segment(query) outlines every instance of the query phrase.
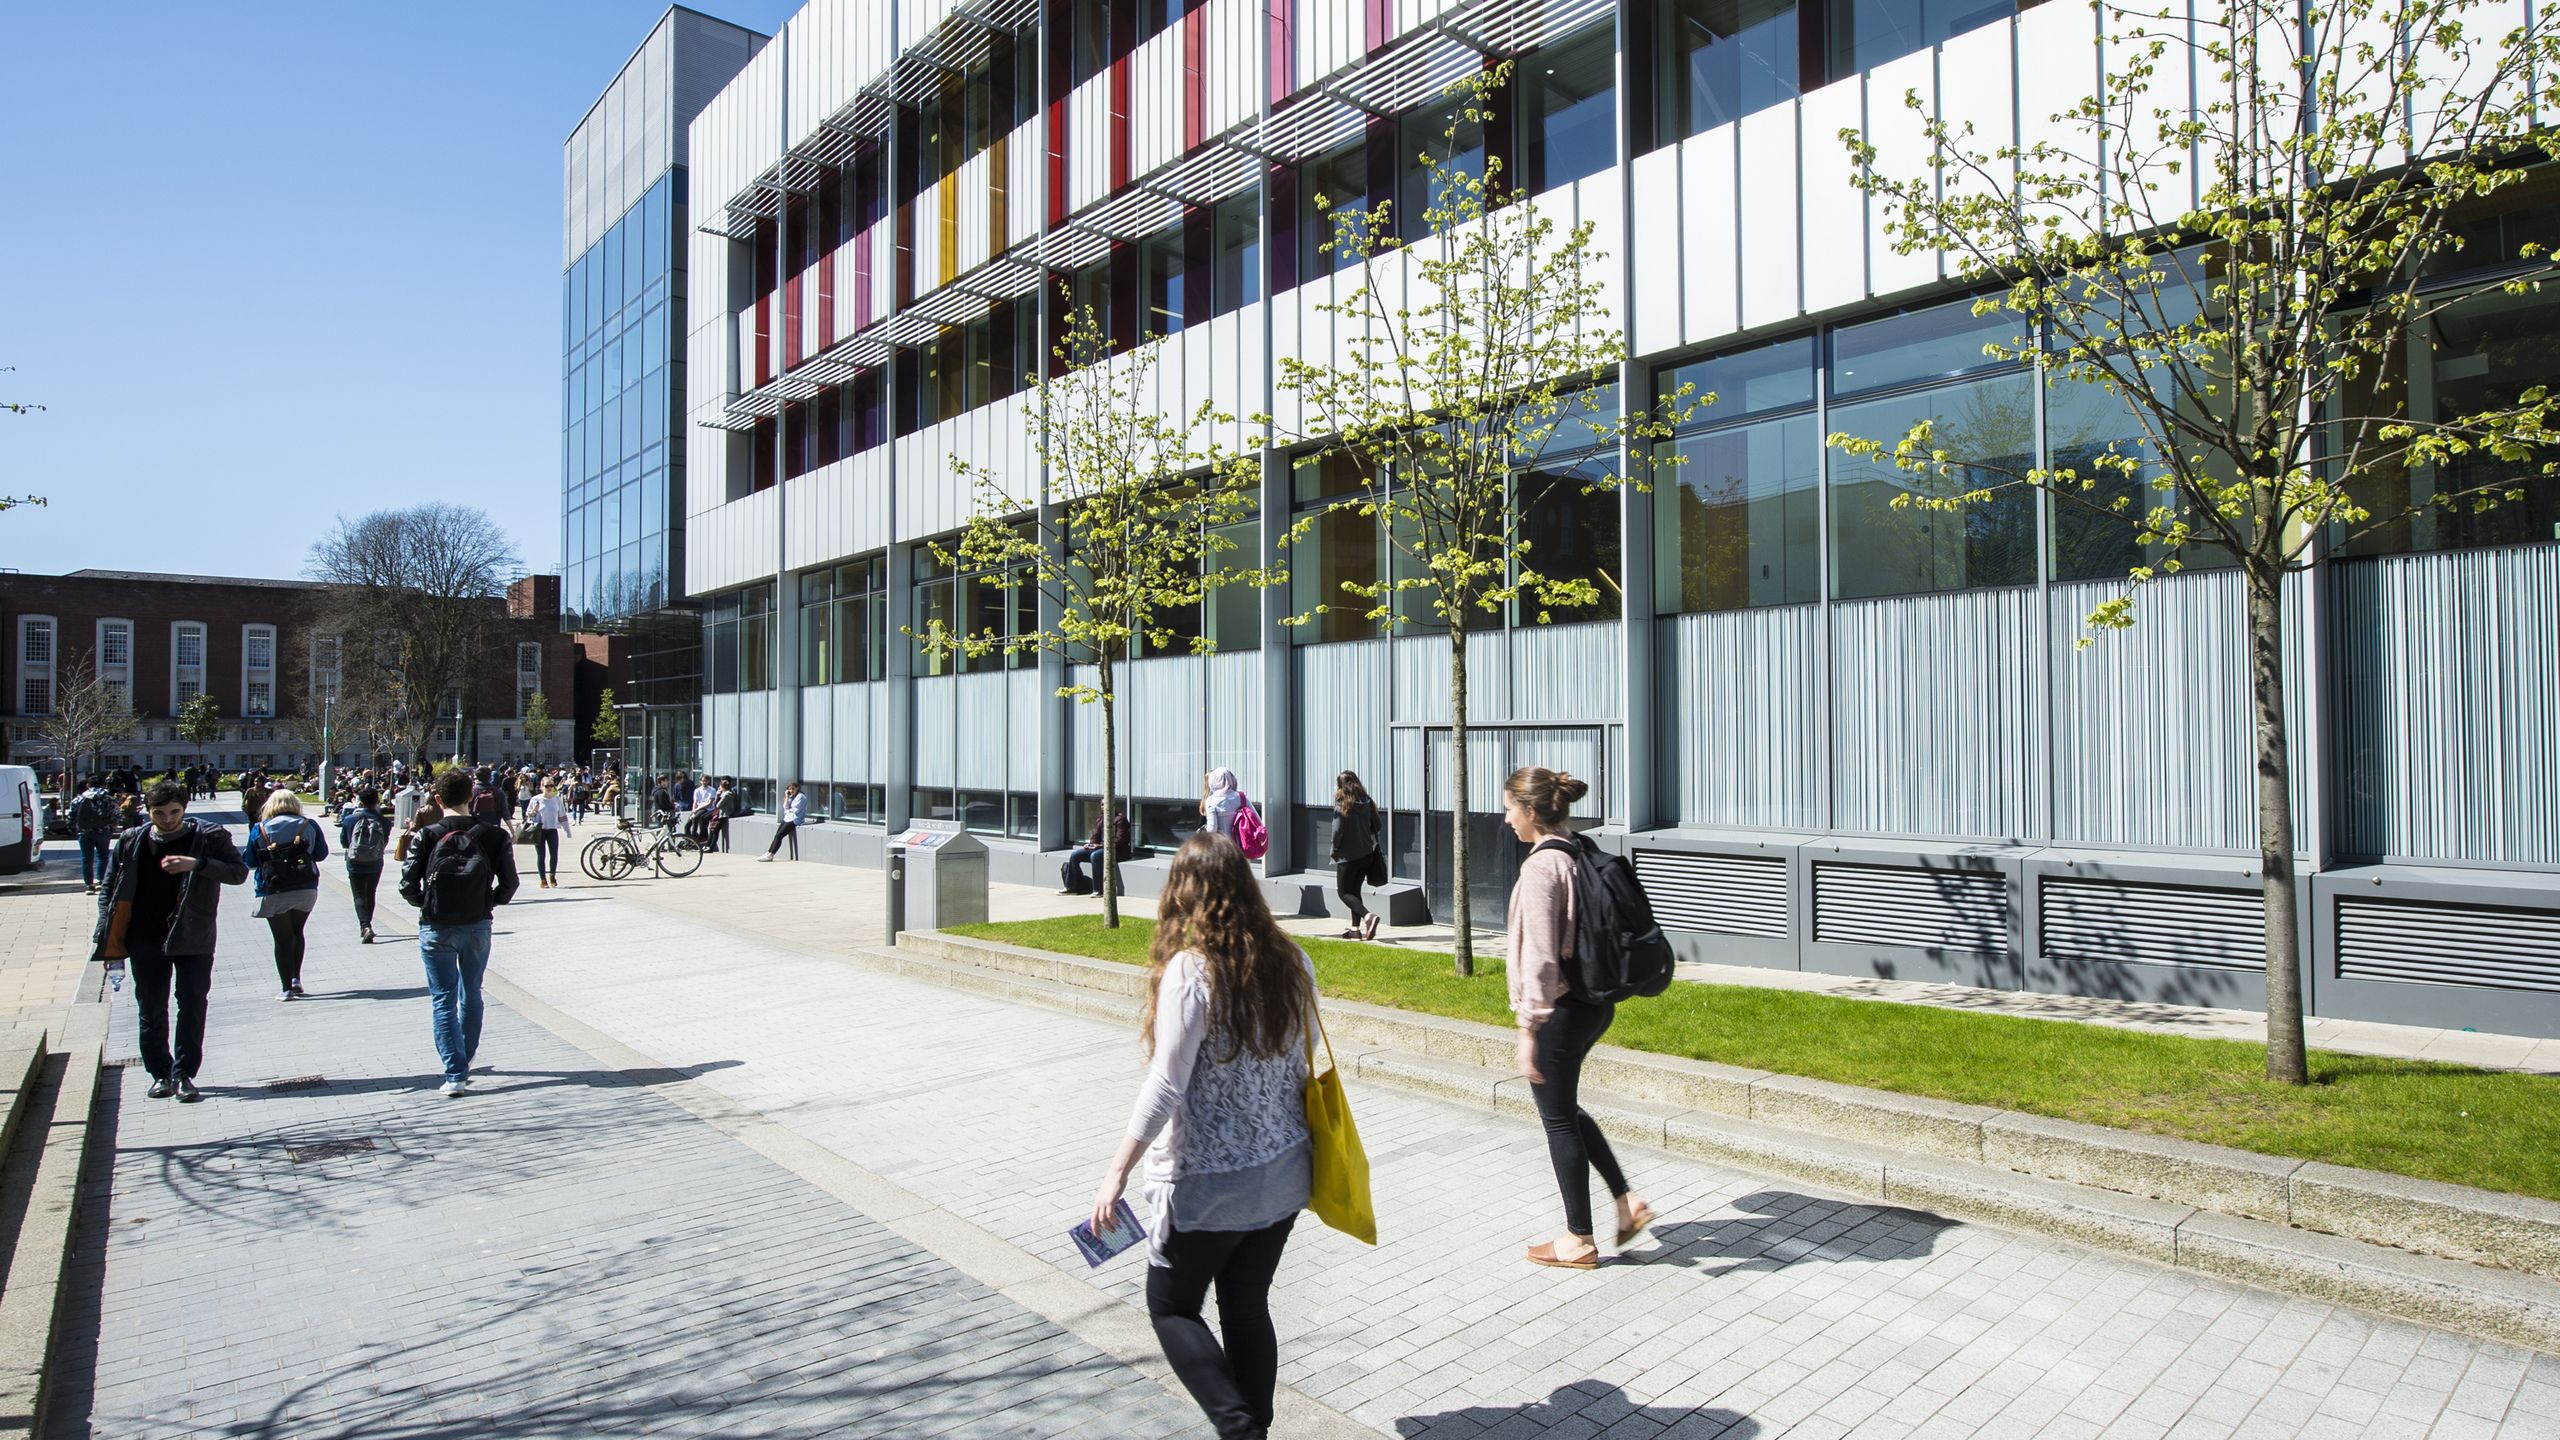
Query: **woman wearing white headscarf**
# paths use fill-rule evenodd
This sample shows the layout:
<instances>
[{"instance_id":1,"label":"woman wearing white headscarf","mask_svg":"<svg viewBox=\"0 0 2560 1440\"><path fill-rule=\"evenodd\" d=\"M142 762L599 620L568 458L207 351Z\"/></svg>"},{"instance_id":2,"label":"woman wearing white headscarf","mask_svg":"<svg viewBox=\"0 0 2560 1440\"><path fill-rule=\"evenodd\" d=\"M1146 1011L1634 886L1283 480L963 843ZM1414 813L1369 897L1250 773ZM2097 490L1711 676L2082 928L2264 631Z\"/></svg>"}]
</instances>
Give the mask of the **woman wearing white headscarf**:
<instances>
[{"instance_id":1,"label":"woman wearing white headscarf","mask_svg":"<svg viewBox=\"0 0 2560 1440\"><path fill-rule=\"evenodd\" d=\"M1208 830L1231 841L1237 840L1237 817L1245 802L1234 773L1226 767L1217 767L1206 773L1206 789L1199 808Z\"/></svg>"}]
</instances>

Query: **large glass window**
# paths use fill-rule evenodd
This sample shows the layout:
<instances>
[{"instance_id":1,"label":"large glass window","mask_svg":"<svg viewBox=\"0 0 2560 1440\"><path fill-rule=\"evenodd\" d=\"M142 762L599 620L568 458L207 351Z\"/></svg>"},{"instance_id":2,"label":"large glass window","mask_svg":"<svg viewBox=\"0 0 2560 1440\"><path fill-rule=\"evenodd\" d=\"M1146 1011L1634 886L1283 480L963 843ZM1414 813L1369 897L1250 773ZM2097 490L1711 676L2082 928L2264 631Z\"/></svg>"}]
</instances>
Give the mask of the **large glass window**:
<instances>
[{"instance_id":1,"label":"large glass window","mask_svg":"<svg viewBox=\"0 0 2560 1440\"><path fill-rule=\"evenodd\" d=\"M2056 493L2051 501L2053 578L2060 581L2123 580L2135 566L2157 566L2172 555L2165 545L2145 541L2136 522L2160 508L2179 515L2189 510L2177 493L2147 483L2161 472L2147 461L2156 454L2143 422L2127 402L2096 383L2052 378L2045 389L2047 465L2073 470L2089 487ZM2228 567L2237 559L2219 544L2188 542L2175 550L2176 563L2187 569ZM2111 452L2146 462L2141 478L2130 477L2101 460ZM2209 534L2203 524L2190 520L2190 529Z\"/></svg>"},{"instance_id":2,"label":"large glass window","mask_svg":"<svg viewBox=\"0 0 2560 1440\"><path fill-rule=\"evenodd\" d=\"M1834 596L1846 599L2032 583L2036 579L2034 495L2016 479L2034 464L2034 386L2028 374L2012 372L1832 408L1829 422L1834 431L1883 440L1895 440L1923 420L1934 422L1933 447L1974 462L1941 477L1901 472L1888 461L1830 452ZM1949 510L1894 505L1895 497L1936 498L1999 486L1992 497Z\"/></svg>"},{"instance_id":3,"label":"large glass window","mask_svg":"<svg viewBox=\"0 0 2560 1440\"><path fill-rule=\"evenodd\" d=\"M1616 153L1615 34L1613 22L1603 21L1569 40L1525 56L1518 71L1520 185L1532 194L1561 186L1595 173L1614 163Z\"/></svg>"},{"instance_id":4,"label":"large glass window","mask_svg":"<svg viewBox=\"0 0 2560 1440\"><path fill-rule=\"evenodd\" d=\"M1394 220L1397 233L1409 243L1431 234L1430 210L1454 204L1461 176L1482 177L1486 150L1482 123L1461 118L1466 101L1453 97L1409 113L1399 118Z\"/></svg>"},{"instance_id":5,"label":"large glass window","mask_svg":"<svg viewBox=\"0 0 2560 1440\"><path fill-rule=\"evenodd\" d=\"M703 687L706 693L768 690L774 687L775 637L774 588L768 583L706 600L703 613L704 670Z\"/></svg>"},{"instance_id":6,"label":"large glass window","mask_svg":"<svg viewBox=\"0 0 2560 1440\"><path fill-rule=\"evenodd\" d=\"M1801 91L1796 0L1660 0L1658 10L1656 140L1667 144L1795 97Z\"/></svg>"},{"instance_id":7,"label":"large glass window","mask_svg":"<svg viewBox=\"0 0 2560 1440\"><path fill-rule=\"evenodd\" d=\"M1315 513L1305 534L1288 548L1292 612L1310 617L1293 630L1298 643L1315 643L1372 638L1380 634L1379 623L1366 618L1375 601L1342 589L1347 584L1376 585L1380 577L1378 520L1346 510ZM1298 456L1293 462L1293 494L1304 511L1366 492L1369 485L1357 461L1338 451Z\"/></svg>"},{"instance_id":8,"label":"large glass window","mask_svg":"<svg viewBox=\"0 0 2560 1440\"><path fill-rule=\"evenodd\" d=\"M1297 227L1301 248L1297 273L1303 278L1314 278L1358 263L1358 255L1336 241L1339 224L1368 208L1366 157L1363 143L1355 141L1307 163L1298 176L1300 219Z\"/></svg>"},{"instance_id":9,"label":"large glass window","mask_svg":"<svg viewBox=\"0 0 2560 1440\"><path fill-rule=\"evenodd\" d=\"M1726 610L1815 601L1819 598L1819 485L1822 441L1815 413L1817 341L1807 336L1661 370L1655 387L1669 405L1685 385L1696 409L1680 435L1657 448L1654 484L1657 608L1665 613Z\"/></svg>"},{"instance_id":10,"label":"large glass window","mask_svg":"<svg viewBox=\"0 0 2560 1440\"><path fill-rule=\"evenodd\" d=\"M937 622L956 641L962 637L994 643L995 648L980 657L960 651L937 655L930 647L920 647L921 674L938 674L1031 667L1038 663L1036 648L1005 643L1037 632L1038 591L1027 565L990 569L958 570L934 556L929 546L917 547L911 605L918 636L932 635ZM959 536L945 536L939 543L956 554Z\"/></svg>"},{"instance_id":11,"label":"large glass window","mask_svg":"<svg viewBox=\"0 0 2560 1440\"><path fill-rule=\"evenodd\" d=\"M1831 0L1826 21L1829 34L1829 78L1843 78L1918 52L1961 33L1994 23L2018 12L2018 0Z\"/></svg>"},{"instance_id":12,"label":"large glass window","mask_svg":"<svg viewBox=\"0 0 2560 1440\"><path fill-rule=\"evenodd\" d=\"M1258 194L1250 192L1221 203L1212 216L1212 314L1226 314L1259 300L1261 291L1261 267Z\"/></svg>"}]
</instances>

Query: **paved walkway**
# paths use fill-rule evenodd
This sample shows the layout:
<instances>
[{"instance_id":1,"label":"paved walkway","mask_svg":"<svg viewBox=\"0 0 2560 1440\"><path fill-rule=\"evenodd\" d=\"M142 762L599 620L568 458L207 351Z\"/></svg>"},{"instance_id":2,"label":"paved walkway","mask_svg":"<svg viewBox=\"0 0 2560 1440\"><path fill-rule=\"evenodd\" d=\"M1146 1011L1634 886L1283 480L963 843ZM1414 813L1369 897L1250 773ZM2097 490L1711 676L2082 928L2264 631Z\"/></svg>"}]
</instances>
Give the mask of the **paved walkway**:
<instances>
[{"instance_id":1,"label":"paved walkway","mask_svg":"<svg viewBox=\"0 0 2560 1440\"><path fill-rule=\"evenodd\" d=\"M57 1034L86 974L96 911L94 897L83 893L76 844L55 839L42 845L43 865L0 878L0 1031L31 1028Z\"/></svg>"},{"instance_id":2,"label":"paved walkway","mask_svg":"<svg viewBox=\"0 0 2560 1440\"><path fill-rule=\"evenodd\" d=\"M281 1006L245 904L227 926L202 1106L144 1100L139 1071L123 1071L111 1194L93 1194L67 1329L97 1335L95 1354L70 1356L58 1434L433 1437L599 1434L1198 1434L1192 1411L1146 1363L1133 1256L1089 1274L1064 1237L1124 1122L1141 1063L1135 1031L854 969L828 953L877 936L840 909L877 892L859 872L753 865L735 856L690 879L526 892L501 925L486 1095L437 1098L412 946L359 947L335 887L314 922L310 1002ZM1386 1235L1374 1250L1303 1221L1275 1295L1284 1353L1283 1435L1476 1437L2493 1436L2560 1438L2560 1360L1665 1155L1630 1153L1630 1169L1665 1218L1634 1254L1588 1275L1530 1269L1516 1251L1555 1226L1555 1201L1535 1127L1391 1090L1354 1087ZM130 1053L129 1004L109 1053Z\"/></svg>"}]
</instances>

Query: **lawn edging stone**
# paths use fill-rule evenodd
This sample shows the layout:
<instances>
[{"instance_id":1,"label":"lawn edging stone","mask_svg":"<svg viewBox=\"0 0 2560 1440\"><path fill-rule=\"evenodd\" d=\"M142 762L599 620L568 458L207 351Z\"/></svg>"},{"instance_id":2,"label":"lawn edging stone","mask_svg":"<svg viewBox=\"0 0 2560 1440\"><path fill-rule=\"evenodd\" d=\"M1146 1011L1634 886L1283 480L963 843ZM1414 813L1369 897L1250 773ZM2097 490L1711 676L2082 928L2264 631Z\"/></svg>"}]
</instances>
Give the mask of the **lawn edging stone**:
<instances>
[{"instance_id":1,"label":"lawn edging stone","mask_svg":"<svg viewBox=\"0 0 2560 1440\"><path fill-rule=\"evenodd\" d=\"M2196 1142L1601 1045L1586 1068L1584 1105L1635 1140L1697 1158L1775 1170L1863 1197L1923 1204L1956 1215L2037 1231L2272 1288L2318 1296L2553 1350L2560 1340L2560 1203ZM1344 1072L1498 1111L1531 1111L1526 1085L1510 1072L1517 1035L1505 1027L1329 997L1324 1012ZM932 968L929 979L1102 1017L1128 1019L1144 981L1139 967L933 932L906 932L882 969ZM2478 1277L2477 1312L2464 1309L2466 1277Z\"/></svg>"}]
</instances>

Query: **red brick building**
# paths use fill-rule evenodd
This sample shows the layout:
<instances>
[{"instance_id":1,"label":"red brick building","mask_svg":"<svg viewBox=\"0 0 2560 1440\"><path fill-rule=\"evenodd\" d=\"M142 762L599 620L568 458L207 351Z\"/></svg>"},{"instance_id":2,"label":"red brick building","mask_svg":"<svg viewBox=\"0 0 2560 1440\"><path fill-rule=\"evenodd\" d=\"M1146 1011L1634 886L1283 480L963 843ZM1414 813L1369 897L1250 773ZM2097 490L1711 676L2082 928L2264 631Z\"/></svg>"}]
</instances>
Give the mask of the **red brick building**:
<instances>
[{"instance_id":1,"label":"red brick building","mask_svg":"<svg viewBox=\"0 0 2560 1440\"><path fill-rule=\"evenodd\" d=\"M318 748L295 721L312 706L308 679L316 636L308 620L321 587L308 582L94 570L55 576L0 572L0 758L23 764L49 759L34 732L51 707L62 676L83 659L95 659L101 681L126 693L138 719L131 739L108 751L107 760L155 769L204 757L223 767L302 762ZM593 715L580 713L579 640L558 630L559 580L553 576L528 576L514 583L503 600L491 600L486 657L466 689L462 736L450 722L440 728L434 751L494 761L536 757L522 730L525 708L536 691L545 695L556 723L540 757L566 759L578 748ZM191 697L210 694L223 719L222 738L201 748L179 739L175 717ZM353 736L338 738L340 763L361 763Z\"/></svg>"}]
</instances>

